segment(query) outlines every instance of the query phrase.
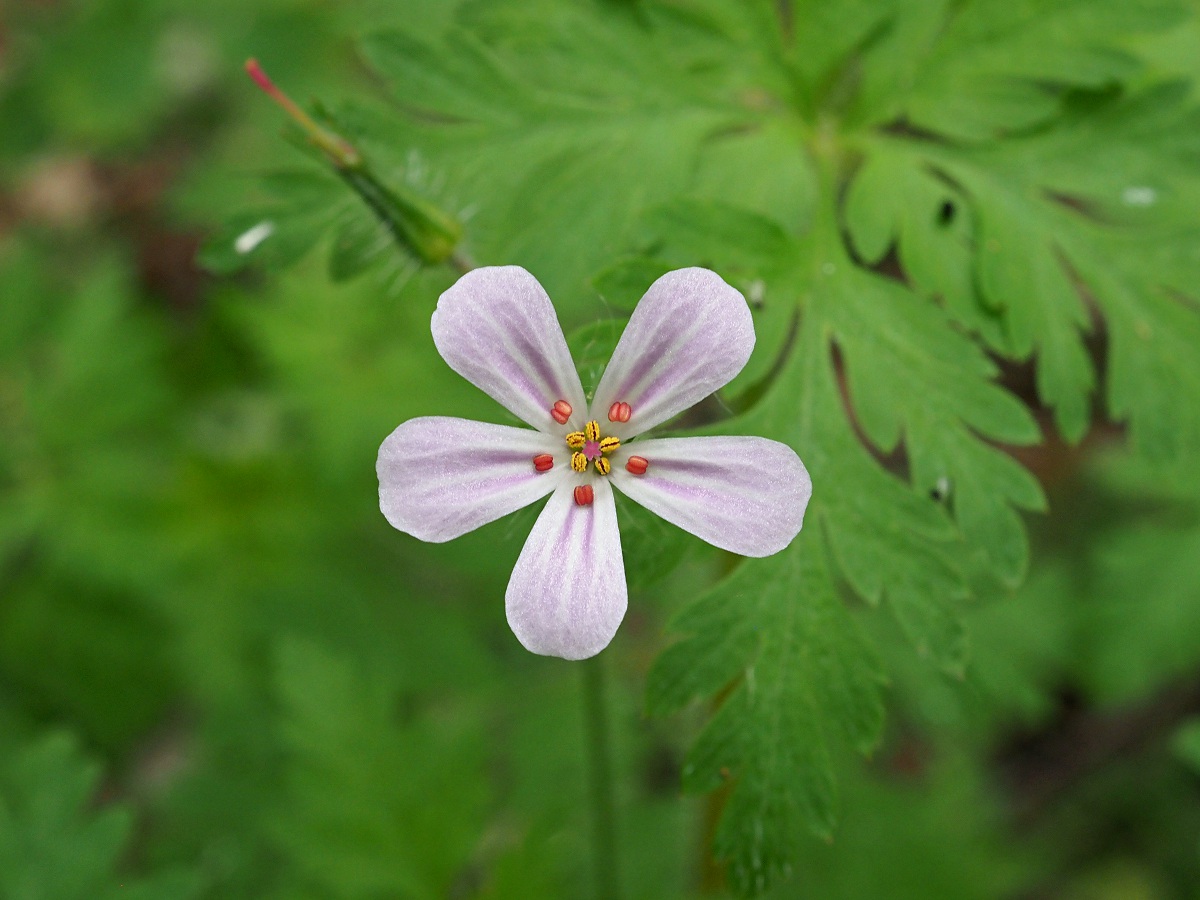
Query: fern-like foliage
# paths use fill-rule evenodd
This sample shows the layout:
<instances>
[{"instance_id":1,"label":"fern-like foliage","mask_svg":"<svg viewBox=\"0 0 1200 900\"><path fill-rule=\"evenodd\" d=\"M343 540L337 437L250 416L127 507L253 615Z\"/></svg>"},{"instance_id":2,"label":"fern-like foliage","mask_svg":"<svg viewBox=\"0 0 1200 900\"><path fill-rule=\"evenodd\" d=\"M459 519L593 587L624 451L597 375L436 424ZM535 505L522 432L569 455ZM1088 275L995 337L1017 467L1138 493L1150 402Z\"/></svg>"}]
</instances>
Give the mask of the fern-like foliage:
<instances>
[{"instance_id":1,"label":"fern-like foliage","mask_svg":"<svg viewBox=\"0 0 1200 900\"><path fill-rule=\"evenodd\" d=\"M0 894L13 900L190 900L199 894L200 881L188 872L166 872L149 878L129 879L120 875L120 862L130 840L133 822L130 810L120 803L93 808L100 777L99 767L82 756L70 735L54 732L22 746L9 749L0 760Z\"/></svg>"}]
</instances>

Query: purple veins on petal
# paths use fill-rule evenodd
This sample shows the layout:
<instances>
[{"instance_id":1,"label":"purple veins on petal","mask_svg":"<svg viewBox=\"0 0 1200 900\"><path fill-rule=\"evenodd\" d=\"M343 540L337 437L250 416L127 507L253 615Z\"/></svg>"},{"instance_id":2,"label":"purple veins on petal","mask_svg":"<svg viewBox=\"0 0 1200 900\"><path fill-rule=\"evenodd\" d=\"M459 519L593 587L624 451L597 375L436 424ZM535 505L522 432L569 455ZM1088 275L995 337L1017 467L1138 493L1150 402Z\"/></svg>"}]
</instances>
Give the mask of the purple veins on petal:
<instances>
[{"instance_id":1,"label":"purple veins on petal","mask_svg":"<svg viewBox=\"0 0 1200 900\"><path fill-rule=\"evenodd\" d=\"M560 399L581 411L586 399L551 301L533 275L518 266L480 268L468 273L441 295L431 321L434 340L440 354L452 368L535 428L544 429L551 425L549 412Z\"/></svg>"},{"instance_id":2,"label":"purple veins on petal","mask_svg":"<svg viewBox=\"0 0 1200 900\"><path fill-rule=\"evenodd\" d=\"M613 470L614 485L637 503L714 545L747 556L766 556L782 550L799 533L812 488L809 476L798 456L786 445L760 437L730 436L651 439L633 445L649 463L646 474L637 475L625 470Z\"/></svg>"},{"instance_id":3,"label":"purple veins on petal","mask_svg":"<svg viewBox=\"0 0 1200 900\"><path fill-rule=\"evenodd\" d=\"M377 460L381 509L391 525L424 540L438 542L452 539L525 506L551 492L557 483L554 472L537 472L533 457L555 450L548 436L531 430L446 417L423 417L404 422L382 443Z\"/></svg>"},{"instance_id":4,"label":"purple veins on petal","mask_svg":"<svg viewBox=\"0 0 1200 900\"><path fill-rule=\"evenodd\" d=\"M751 312L743 296L712 271L693 268L667 273L652 285L635 309L597 388L594 407L603 410L618 402L628 403L636 413L621 436L629 438L673 417L729 382L746 365L755 343Z\"/></svg>"}]
</instances>

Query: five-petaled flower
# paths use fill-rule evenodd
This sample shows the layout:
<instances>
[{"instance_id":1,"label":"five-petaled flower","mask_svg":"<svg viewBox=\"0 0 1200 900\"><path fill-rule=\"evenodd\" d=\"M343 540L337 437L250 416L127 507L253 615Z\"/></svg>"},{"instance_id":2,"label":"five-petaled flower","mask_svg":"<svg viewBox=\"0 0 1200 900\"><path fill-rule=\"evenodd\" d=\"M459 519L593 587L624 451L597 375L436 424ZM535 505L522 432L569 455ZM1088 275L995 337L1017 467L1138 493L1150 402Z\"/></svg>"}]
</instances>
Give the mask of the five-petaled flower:
<instances>
[{"instance_id":1,"label":"five-petaled flower","mask_svg":"<svg viewBox=\"0 0 1200 900\"><path fill-rule=\"evenodd\" d=\"M781 443L755 436L711 436L633 440L728 383L746 364L755 342L751 313L742 295L709 270L693 268L669 272L653 284L634 311L589 405L551 302L536 278L518 266L471 270L441 296L431 324L435 345L449 366L498 401L535 430L445 417L421 417L402 423L381 445L377 462L381 510L393 527L426 541L443 543L550 495L517 560L506 591L507 619L519 642L535 653L573 659L589 658L609 644L626 612L627 590L613 488L667 520L718 547L747 556L768 556L786 547L799 532L812 488L808 473L794 450Z\"/></svg>"}]
</instances>

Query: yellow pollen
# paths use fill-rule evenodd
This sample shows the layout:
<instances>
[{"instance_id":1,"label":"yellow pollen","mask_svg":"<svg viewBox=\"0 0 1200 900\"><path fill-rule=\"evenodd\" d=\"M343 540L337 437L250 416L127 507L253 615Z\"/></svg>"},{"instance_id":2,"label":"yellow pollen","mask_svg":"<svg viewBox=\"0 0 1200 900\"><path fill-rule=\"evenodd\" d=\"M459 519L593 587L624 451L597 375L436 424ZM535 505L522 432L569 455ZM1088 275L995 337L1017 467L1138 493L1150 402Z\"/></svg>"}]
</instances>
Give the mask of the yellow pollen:
<instances>
[{"instance_id":1,"label":"yellow pollen","mask_svg":"<svg viewBox=\"0 0 1200 900\"><path fill-rule=\"evenodd\" d=\"M573 450L582 450L586 440L585 434L580 431L569 433L566 437L566 443L569 448Z\"/></svg>"},{"instance_id":2,"label":"yellow pollen","mask_svg":"<svg viewBox=\"0 0 1200 900\"><path fill-rule=\"evenodd\" d=\"M581 452L574 452L571 458L571 466L573 470L578 473L582 473L586 471L588 464L588 460L585 454Z\"/></svg>"},{"instance_id":3,"label":"yellow pollen","mask_svg":"<svg viewBox=\"0 0 1200 900\"><path fill-rule=\"evenodd\" d=\"M601 457L595 460L594 462L596 470L600 475L608 475L611 470L611 465L608 459Z\"/></svg>"},{"instance_id":4,"label":"yellow pollen","mask_svg":"<svg viewBox=\"0 0 1200 900\"><path fill-rule=\"evenodd\" d=\"M608 454L614 451L620 447L620 438L609 436L611 437L606 437L599 441L599 447L602 453Z\"/></svg>"},{"instance_id":5,"label":"yellow pollen","mask_svg":"<svg viewBox=\"0 0 1200 900\"><path fill-rule=\"evenodd\" d=\"M585 436L587 440L594 441L600 441L600 427L598 422L594 420L587 422L585 426Z\"/></svg>"}]
</instances>

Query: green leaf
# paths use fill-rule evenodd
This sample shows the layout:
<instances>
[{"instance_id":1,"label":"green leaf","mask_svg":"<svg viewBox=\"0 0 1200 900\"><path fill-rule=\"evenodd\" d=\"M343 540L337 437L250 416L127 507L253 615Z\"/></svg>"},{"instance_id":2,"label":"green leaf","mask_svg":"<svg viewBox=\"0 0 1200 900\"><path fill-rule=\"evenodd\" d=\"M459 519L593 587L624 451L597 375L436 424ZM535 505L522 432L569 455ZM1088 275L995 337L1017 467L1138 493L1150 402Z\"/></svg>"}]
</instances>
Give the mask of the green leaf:
<instances>
[{"instance_id":1,"label":"green leaf","mask_svg":"<svg viewBox=\"0 0 1200 900\"><path fill-rule=\"evenodd\" d=\"M624 564L627 582L631 591L642 591L661 582L675 571L686 554L693 539L680 529L618 493L617 498Z\"/></svg>"},{"instance_id":2,"label":"green leaf","mask_svg":"<svg viewBox=\"0 0 1200 900\"><path fill-rule=\"evenodd\" d=\"M1200 339L1200 313L1191 297L1200 266L1195 254L1196 230L1189 211L1200 197L1200 175L1194 163L1196 114L1178 87L1162 86L1127 97L1107 92L1077 96L1052 127L978 148L876 135L861 144L866 160L851 183L845 210L846 224L861 255L873 262L895 240L904 272L924 292L941 299L954 318L1003 356L1020 359L1036 355L1038 396L1054 410L1059 431L1070 441L1080 440L1092 421L1091 394L1097 384L1087 339L1099 315L1106 317L1110 352L1106 400L1112 418L1129 419L1135 443L1149 458L1179 461L1200 446L1200 377L1185 348ZM932 227L939 195L957 212L953 237ZM1175 384L1170 403L1156 385Z\"/></svg>"},{"instance_id":3,"label":"green leaf","mask_svg":"<svg viewBox=\"0 0 1200 900\"><path fill-rule=\"evenodd\" d=\"M885 894L890 900L926 900L931 897L959 900L984 900L1018 893L1036 876L1029 845L1015 841L994 788L993 773L978 759L969 758L960 744L947 741L928 748L912 737L901 737L884 751L878 763L858 772L844 767L844 825L833 842L810 842L797 865L797 887L791 891L806 897L855 898ZM772 896L791 896L782 890Z\"/></svg>"},{"instance_id":4,"label":"green leaf","mask_svg":"<svg viewBox=\"0 0 1200 900\"><path fill-rule=\"evenodd\" d=\"M778 356L790 331L788 324L799 308L802 319L799 341L810 352L832 364L820 335L824 331L835 346L848 389L851 411L834 400L828 414L844 422L848 413L881 453L895 452L903 440L909 478L924 508L930 492L949 488L951 509L963 534L998 577L1011 584L1021 580L1027 561L1027 538L1015 508L1042 509L1045 501L1037 481L1008 456L978 438L1019 445L1037 442L1039 432L1025 407L990 382L997 369L972 342L952 328L948 315L919 299L892 280L865 272L855 264L828 219L819 220L808 242L789 238L769 222L742 210L692 204L674 209L713 238L706 248L687 227L668 227L673 217L660 212L650 219L661 252L671 261L689 258L709 264L739 284L758 276L756 325L764 335L745 373L734 384L757 381L779 364ZM879 598L882 581L864 571L864 541L848 535L842 552L854 557L851 582L869 598ZM964 593L959 574L942 579L930 574L946 567L936 566L913 575L916 594L960 596ZM846 472L839 477L848 497L872 498L862 474ZM767 429L778 431L794 412L780 404L758 416ZM811 383L800 381L794 367L777 375L775 391L814 389ZM799 442L795 446L807 463L810 452ZM902 558L909 552L896 547L888 555ZM870 462L858 451L845 457ZM888 568L872 565L882 580ZM833 419L823 428L835 430ZM847 446L858 448L851 436ZM861 532L860 520L851 529Z\"/></svg>"},{"instance_id":5,"label":"green leaf","mask_svg":"<svg viewBox=\"0 0 1200 900\"><path fill-rule=\"evenodd\" d=\"M901 270L915 290L945 305L953 317L991 344L1003 343L1002 321L996 309L977 301L969 208L960 188L912 157L905 146L893 143L868 154L850 182L843 211L847 232L857 256L872 266L886 267L888 252L894 249Z\"/></svg>"},{"instance_id":6,"label":"green leaf","mask_svg":"<svg viewBox=\"0 0 1200 900\"><path fill-rule=\"evenodd\" d=\"M1088 540L1080 587L1087 598L1089 614L1082 624L1082 676L1092 693L1106 702L1121 702L1156 690L1200 665L1200 647L1194 637L1200 630L1200 480L1190 466L1166 478L1158 469L1136 460L1110 459L1098 474L1112 511L1126 527L1113 528Z\"/></svg>"},{"instance_id":7,"label":"green leaf","mask_svg":"<svg viewBox=\"0 0 1200 900\"><path fill-rule=\"evenodd\" d=\"M883 677L871 649L839 597L818 534L813 534L769 560L744 563L733 575L685 609L672 623L686 638L663 653L651 673L648 688L650 711L661 715L719 691L733 679L736 684L696 742L684 768L685 788L709 791L730 778L735 784L715 842L716 853L729 861L731 879L739 892L758 892L789 872L802 830L831 835L837 800L830 759L846 744L866 753L877 743L882 722L881 686Z\"/></svg>"},{"instance_id":8,"label":"green leaf","mask_svg":"<svg viewBox=\"0 0 1200 900\"><path fill-rule=\"evenodd\" d=\"M138 900L187 900L198 895L199 879L179 871L143 879L132 878L119 872L119 862L131 837L133 817L124 805L108 805L96 811L93 805L100 777L99 767L81 757L74 739L63 733L51 733L25 746L13 748L0 761L0 893L13 900L116 900L129 897Z\"/></svg>"},{"instance_id":9,"label":"green leaf","mask_svg":"<svg viewBox=\"0 0 1200 900\"><path fill-rule=\"evenodd\" d=\"M804 530L791 549L770 560L746 562L730 580L685 609L674 625L689 637L663 653L648 686L648 705L656 713L675 709L692 697L716 693L733 678L741 678L739 687L724 702L691 752L685 782L695 790L718 785L723 767L739 777L719 832L718 851L730 859L731 873L740 891L759 891L785 873L796 851L794 835L799 822L821 835L832 830L836 797L827 759L834 737L866 752L879 730L881 673L869 641L863 638L843 604L842 579L872 604L885 600L918 650L951 670L961 670L966 649L960 614L954 607L968 593L959 562L963 549L953 525L939 505L880 469L851 431L835 380L829 327L837 322L830 302L847 300L843 294L813 293L796 347L767 395L736 430L767 433L798 448L813 476L814 493ZM958 379L970 379L968 365Z\"/></svg>"},{"instance_id":10,"label":"green leaf","mask_svg":"<svg viewBox=\"0 0 1200 900\"><path fill-rule=\"evenodd\" d=\"M591 398L627 323L627 318L608 318L599 320L574 331L566 339L587 396Z\"/></svg>"},{"instance_id":11,"label":"green leaf","mask_svg":"<svg viewBox=\"0 0 1200 900\"><path fill-rule=\"evenodd\" d=\"M471 227L473 249L479 259L521 263L539 275L558 302L578 300L583 283L619 251L644 210L683 188L705 137L748 113L731 103L711 103L696 94L701 68L663 67L662 60L692 60L709 50L713 37L706 32L647 28L636 17L590 5L500 4L469 6L461 24L434 41L392 30L368 39L364 48L369 60L395 90L403 107L414 111L408 127L364 113L359 137L385 155L388 146L418 140L438 161L455 193L478 201ZM540 22L540 33L570 36L527 47L530 19ZM503 173L505 190L496 190L497 173ZM723 71L704 79L719 83ZM619 183L618 194L604 188Z\"/></svg>"},{"instance_id":12,"label":"green leaf","mask_svg":"<svg viewBox=\"0 0 1200 900\"><path fill-rule=\"evenodd\" d=\"M1129 33L1159 29L1179 20L1180 7L1170 0L1035 0L1018 4L979 0L961 8L949 1L927 5L940 11L944 27L912 57L921 61L910 82L897 85L909 88L902 110L913 126L954 139L979 140L1037 125L1057 114L1063 88L1098 88L1124 81L1137 72L1139 62L1122 49L1122 41Z\"/></svg>"},{"instance_id":13,"label":"green leaf","mask_svg":"<svg viewBox=\"0 0 1200 900\"><path fill-rule=\"evenodd\" d=\"M217 274L231 274L255 263L277 270L293 265L310 251L334 223L344 219L353 199L334 177L314 171L276 172L263 178L263 186L272 199L253 210L238 213L205 243L198 257L200 264ZM364 209L361 216L370 216Z\"/></svg>"},{"instance_id":14,"label":"green leaf","mask_svg":"<svg viewBox=\"0 0 1200 900\"><path fill-rule=\"evenodd\" d=\"M1175 753L1198 773L1200 773L1200 718L1192 718L1179 728L1173 740Z\"/></svg>"},{"instance_id":15,"label":"green leaf","mask_svg":"<svg viewBox=\"0 0 1200 900\"><path fill-rule=\"evenodd\" d=\"M286 803L275 812L271 828L279 847L299 871L333 897L357 898L366 895L443 897L479 839L486 788L481 774L483 739L455 720L398 722L399 698L378 678L369 676L316 643L292 638L279 644L275 683L285 712L280 733L287 751L285 774L288 787Z\"/></svg>"},{"instance_id":16,"label":"green leaf","mask_svg":"<svg viewBox=\"0 0 1200 900\"><path fill-rule=\"evenodd\" d=\"M1039 507L1044 501L1036 481L1011 459L978 439L980 434L1015 443L1033 442L1039 435L1026 409L990 382L996 368L939 310L891 281L855 267L832 225L825 225L807 243L786 242L769 291L787 291L801 308L801 323L785 360L762 399L743 418L719 425L721 430L768 435L796 447L813 476L814 492L805 528L792 548L774 560L746 562L730 582L685 609L676 625L690 637L664 653L648 684L648 705L655 711L673 710L692 696L716 693L735 676L747 680L721 706L693 750L688 786L712 789L723 766L740 776L721 826L718 846L740 891L758 891L785 874L795 853L793 834L798 821L823 835L834 825L834 789L826 758L831 733L865 751L878 727L880 673L870 643L859 634L843 605L846 585L870 604L886 604L919 654L960 675L966 662L966 639L959 605L969 593L966 573L975 555L1004 580L1018 580L1027 560L1024 529L1011 506ZM884 452L893 451L903 435L912 487L881 468L855 432L850 411L867 437ZM809 673L790 651L836 661L836 673ZM941 482L951 484L953 519L928 492ZM800 612L807 603L820 610L806 631ZM829 684L833 696L812 698L813 683ZM749 672L762 709L750 704ZM843 371L850 408L838 381ZM790 575L785 559L801 560Z\"/></svg>"},{"instance_id":17,"label":"green leaf","mask_svg":"<svg viewBox=\"0 0 1200 900\"><path fill-rule=\"evenodd\" d=\"M156 532L155 516L162 511L162 489L171 469L171 453L162 451L173 395L162 369L162 334L131 296L128 271L108 260L98 265L80 267L65 283L20 263L0 271L6 285L3 329L8 340L0 341L0 483L6 491L0 511L0 555L43 552L68 582L83 580L99 588L97 595L111 593L112 586L142 585L152 579L157 567L144 551Z\"/></svg>"},{"instance_id":18,"label":"green leaf","mask_svg":"<svg viewBox=\"0 0 1200 900\"><path fill-rule=\"evenodd\" d=\"M384 256L395 251L391 238L380 223L364 216L355 216L348 219L335 230L329 260L329 272L331 280L335 282L349 280L362 274Z\"/></svg>"}]
</instances>

